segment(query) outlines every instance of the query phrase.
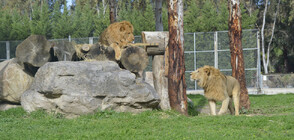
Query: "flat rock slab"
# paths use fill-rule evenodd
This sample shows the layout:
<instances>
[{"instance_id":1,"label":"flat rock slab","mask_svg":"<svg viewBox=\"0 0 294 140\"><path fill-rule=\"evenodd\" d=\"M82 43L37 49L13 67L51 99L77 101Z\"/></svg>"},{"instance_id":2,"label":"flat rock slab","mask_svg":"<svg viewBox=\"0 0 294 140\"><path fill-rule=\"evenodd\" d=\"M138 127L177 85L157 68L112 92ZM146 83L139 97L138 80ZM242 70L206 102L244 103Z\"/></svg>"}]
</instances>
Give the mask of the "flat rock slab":
<instances>
[{"instance_id":1,"label":"flat rock slab","mask_svg":"<svg viewBox=\"0 0 294 140\"><path fill-rule=\"evenodd\" d=\"M112 61L95 61L87 62L83 61L75 62L64 61L60 62L51 62L47 63L39 69L35 76L35 79L31 87L22 95L21 102L24 109L29 112L39 109L44 109L50 112L58 112L70 116L92 113L98 110L103 110L110 109L121 112L139 112L153 109L158 107L160 100L154 88L140 79L136 79L136 76L128 70L123 70L119 68L118 64Z\"/></svg>"}]
</instances>

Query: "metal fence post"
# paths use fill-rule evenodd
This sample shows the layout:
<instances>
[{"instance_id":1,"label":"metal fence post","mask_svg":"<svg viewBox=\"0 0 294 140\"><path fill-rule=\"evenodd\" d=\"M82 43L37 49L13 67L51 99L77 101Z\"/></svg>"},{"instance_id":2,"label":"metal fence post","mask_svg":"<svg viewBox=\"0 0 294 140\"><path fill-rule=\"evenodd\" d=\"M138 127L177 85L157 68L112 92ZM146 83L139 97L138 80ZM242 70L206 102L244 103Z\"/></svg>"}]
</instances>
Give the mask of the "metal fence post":
<instances>
[{"instance_id":1,"label":"metal fence post","mask_svg":"<svg viewBox=\"0 0 294 140\"><path fill-rule=\"evenodd\" d=\"M69 38L69 42L71 42L71 36L69 34L68 40Z\"/></svg>"},{"instance_id":2,"label":"metal fence post","mask_svg":"<svg viewBox=\"0 0 294 140\"><path fill-rule=\"evenodd\" d=\"M218 32L215 32L214 35L214 56L215 60L214 58L215 63L214 61L214 67L217 68L218 68Z\"/></svg>"},{"instance_id":3,"label":"metal fence post","mask_svg":"<svg viewBox=\"0 0 294 140\"><path fill-rule=\"evenodd\" d=\"M89 44L93 44L93 37L89 37Z\"/></svg>"},{"instance_id":4,"label":"metal fence post","mask_svg":"<svg viewBox=\"0 0 294 140\"><path fill-rule=\"evenodd\" d=\"M261 92L262 84L261 68L260 59L260 42L259 31L257 31L257 88L259 93Z\"/></svg>"},{"instance_id":5,"label":"metal fence post","mask_svg":"<svg viewBox=\"0 0 294 140\"><path fill-rule=\"evenodd\" d=\"M8 41L6 41L6 59L9 60L10 58L10 42Z\"/></svg>"},{"instance_id":6,"label":"metal fence post","mask_svg":"<svg viewBox=\"0 0 294 140\"><path fill-rule=\"evenodd\" d=\"M196 66L196 62L197 64L196 59L196 35L195 31L193 35L194 39L194 45L193 43L194 47L194 69L195 71L197 67ZM194 84L195 86L195 90L197 90L197 84L195 80Z\"/></svg>"}]
</instances>

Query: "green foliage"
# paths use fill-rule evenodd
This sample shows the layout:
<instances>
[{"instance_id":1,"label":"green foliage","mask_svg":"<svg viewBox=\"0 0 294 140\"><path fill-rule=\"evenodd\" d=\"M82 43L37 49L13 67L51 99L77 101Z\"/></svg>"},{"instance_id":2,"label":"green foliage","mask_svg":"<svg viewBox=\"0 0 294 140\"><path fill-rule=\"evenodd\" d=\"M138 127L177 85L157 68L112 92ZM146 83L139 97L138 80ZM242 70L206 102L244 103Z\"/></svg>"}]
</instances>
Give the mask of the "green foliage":
<instances>
[{"instance_id":1,"label":"green foliage","mask_svg":"<svg viewBox=\"0 0 294 140\"><path fill-rule=\"evenodd\" d=\"M150 1L147 1L145 10L141 9L137 9L136 7L131 8L131 3L127 4L123 3L119 3L120 6L119 17L118 16L119 21L126 20L130 21L133 24L134 28L134 35L140 35L142 31L154 31L155 29L155 19L153 10Z\"/></svg>"},{"instance_id":2,"label":"green foliage","mask_svg":"<svg viewBox=\"0 0 294 140\"><path fill-rule=\"evenodd\" d=\"M30 22L30 27L32 35L33 34L40 35L44 35L48 37L49 39L51 36L51 31L50 14L51 14L49 10L48 3L44 0L42 0L40 3L36 2L35 2L33 6L32 19ZM41 6L38 5L41 4Z\"/></svg>"},{"instance_id":3,"label":"green foliage","mask_svg":"<svg viewBox=\"0 0 294 140\"><path fill-rule=\"evenodd\" d=\"M29 18L26 13L25 15L24 13L24 16L20 15L17 11L13 10L12 19L11 29L9 38L11 38L15 40L20 40L24 38L27 38L30 34L30 23Z\"/></svg>"},{"instance_id":4,"label":"green foliage","mask_svg":"<svg viewBox=\"0 0 294 140\"><path fill-rule=\"evenodd\" d=\"M228 19L229 13L227 3L227 1L220 1L216 2L211 0L203 1L196 0L196 2L194 1L189 1L187 2L188 6L187 10L185 12L184 23L185 29L184 27L185 32L200 32L219 31L228 30ZM248 14L250 13L246 12L246 9L242 3L241 3L240 7L242 11L242 28L245 29L254 29L257 18L258 10L256 10L250 15Z\"/></svg>"},{"instance_id":5,"label":"green foliage","mask_svg":"<svg viewBox=\"0 0 294 140\"><path fill-rule=\"evenodd\" d=\"M109 25L109 7L103 7L102 2L89 1L83 0L76 1L75 5L68 9L64 0L58 0L50 1L43 0L34 2L32 6L30 6L30 2L23 2L19 5L15 2L9 2L1 5L5 8L1 10L0 25L1 32L0 35L0 40L17 40L24 39L31 34L37 34L46 35L47 38L66 38L70 35L75 38L94 36L99 36L102 31ZM193 0L185 1L185 9L184 26L185 32L201 32L221 30L226 30L228 17L227 2L225 1L215 1L211 0L205 1ZM131 22L134 26L134 35L140 35L142 31L155 31L154 2L153 0L136 0L132 1L122 0L118 2L118 15L117 17L118 21L127 20ZM244 28L252 28L255 22L258 10L249 17L243 6L242 11ZM164 29L166 32L168 29L168 11L166 2L163 2L162 14Z\"/></svg>"},{"instance_id":6,"label":"green foliage","mask_svg":"<svg viewBox=\"0 0 294 140\"><path fill-rule=\"evenodd\" d=\"M251 109L246 115L234 116L229 115L217 116L209 116L205 115L193 116L188 117L181 115L174 111L148 111L138 114L122 113L118 113L111 111L99 111L96 113L88 115L84 115L78 118L70 119L66 119L60 114L48 114L43 111L36 111L31 113L27 113L21 108L12 109L5 111L0 111L0 135L1 139L245 139L293 139L294 133L293 125L294 121L293 107L294 94L288 94L286 95L250 95L251 105ZM199 109L203 106L207 106L207 100L201 95L187 95L194 102L195 108Z\"/></svg>"},{"instance_id":7,"label":"green foliage","mask_svg":"<svg viewBox=\"0 0 294 140\"><path fill-rule=\"evenodd\" d=\"M53 15L52 20L52 26L53 24L52 30L53 38L67 38L70 34L71 36L72 31L71 22L72 22L70 18L69 12L66 5L67 5L65 0L63 7L63 13L59 8L61 7L61 3L60 5L59 1L56 1L54 5Z\"/></svg>"},{"instance_id":8,"label":"green foliage","mask_svg":"<svg viewBox=\"0 0 294 140\"><path fill-rule=\"evenodd\" d=\"M61 33L59 32L63 32L61 31L62 29L61 27L61 30L59 25L61 24L59 23L61 20L61 16L62 14L60 10L60 5L61 5L59 0L56 0L54 4L54 8L53 9L51 23L52 21L52 32L53 38L63 38L63 36L59 34Z\"/></svg>"},{"instance_id":9,"label":"green foliage","mask_svg":"<svg viewBox=\"0 0 294 140\"><path fill-rule=\"evenodd\" d=\"M81 3L76 3L76 5L73 18L73 23L72 28L73 26L73 31L74 31L72 35L73 38L88 37L89 37L93 36L94 26L94 12L91 8L89 1L88 1L84 4L86 5L81 5Z\"/></svg>"},{"instance_id":10,"label":"green foliage","mask_svg":"<svg viewBox=\"0 0 294 140\"><path fill-rule=\"evenodd\" d=\"M5 40L10 40L9 35L10 37L11 28L12 28L11 26L12 22L12 18L8 12L9 11L0 11L0 32L1 30L0 35L0 40L7 41Z\"/></svg>"},{"instance_id":11,"label":"green foliage","mask_svg":"<svg viewBox=\"0 0 294 140\"><path fill-rule=\"evenodd\" d=\"M255 25L258 19L258 16L257 16L259 12L259 10L258 9L252 12L252 15L249 15L249 13L247 13L246 9L243 3L241 3L240 7L241 7L242 23L242 29L255 29L256 27L256 25Z\"/></svg>"},{"instance_id":12,"label":"green foliage","mask_svg":"<svg viewBox=\"0 0 294 140\"><path fill-rule=\"evenodd\" d=\"M106 13L103 13L103 8L101 5L99 8L100 13L98 16L98 13L95 17L94 21L95 27L94 25L95 30L94 32L94 36L100 36L101 33L107 28L110 23L109 14L109 8L106 8L108 9L104 12Z\"/></svg>"},{"instance_id":13,"label":"green foliage","mask_svg":"<svg viewBox=\"0 0 294 140\"><path fill-rule=\"evenodd\" d=\"M163 24L163 29L164 31L168 31L168 11L167 6L163 4L162 11L162 18L163 22L162 20ZM186 28L185 26L184 28Z\"/></svg>"}]
</instances>

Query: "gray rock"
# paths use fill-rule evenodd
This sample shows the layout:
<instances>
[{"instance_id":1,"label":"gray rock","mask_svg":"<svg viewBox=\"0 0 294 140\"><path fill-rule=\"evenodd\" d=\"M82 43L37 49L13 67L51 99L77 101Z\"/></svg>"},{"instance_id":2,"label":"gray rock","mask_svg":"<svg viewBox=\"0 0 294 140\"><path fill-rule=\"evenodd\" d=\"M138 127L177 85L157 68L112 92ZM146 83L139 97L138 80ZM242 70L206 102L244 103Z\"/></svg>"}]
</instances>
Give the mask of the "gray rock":
<instances>
[{"instance_id":1,"label":"gray rock","mask_svg":"<svg viewBox=\"0 0 294 140\"><path fill-rule=\"evenodd\" d=\"M15 59L11 59L1 63L0 64L1 65L3 65L2 68L0 67L0 100L6 101L14 103L20 103L20 98L24 91L26 91L30 87L32 83L34 78L22 69L25 69L22 67L17 63L16 63Z\"/></svg>"},{"instance_id":2,"label":"gray rock","mask_svg":"<svg viewBox=\"0 0 294 140\"><path fill-rule=\"evenodd\" d=\"M22 107L18 104L13 104L6 102L1 102L0 100L0 111L4 111L12 108Z\"/></svg>"},{"instance_id":3,"label":"gray rock","mask_svg":"<svg viewBox=\"0 0 294 140\"><path fill-rule=\"evenodd\" d=\"M50 112L58 112L66 115L67 116L76 116L78 115L92 113L98 110L103 110L110 109L122 112L139 112L156 108L160 101L155 90L149 84L137 79L135 75L129 71L120 69L117 63L110 61L95 61L87 62L83 61L75 62L64 61L62 62L50 62L41 67L35 75L35 79L29 90L24 93L21 99L21 103L24 109L30 112L39 109L44 109Z\"/></svg>"},{"instance_id":4,"label":"gray rock","mask_svg":"<svg viewBox=\"0 0 294 140\"><path fill-rule=\"evenodd\" d=\"M76 52L75 50L74 43L68 41L62 40L55 40L53 41L52 42L53 46L54 45L53 49L54 53L53 53L54 55L53 60L56 61L72 61L75 51Z\"/></svg>"},{"instance_id":5,"label":"gray rock","mask_svg":"<svg viewBox=\"0 0 294 140\"><path fill-rule=\"evenodd\" d=\"M42 66L47 62L51 61L50 51L51 47L52 44L44 37L46 36L36 35L31 35L20 44L17 46L16 51L16 57L20 65L26 65L32 67L37 67L37 68Z\"/></svg>"}]
</instances>

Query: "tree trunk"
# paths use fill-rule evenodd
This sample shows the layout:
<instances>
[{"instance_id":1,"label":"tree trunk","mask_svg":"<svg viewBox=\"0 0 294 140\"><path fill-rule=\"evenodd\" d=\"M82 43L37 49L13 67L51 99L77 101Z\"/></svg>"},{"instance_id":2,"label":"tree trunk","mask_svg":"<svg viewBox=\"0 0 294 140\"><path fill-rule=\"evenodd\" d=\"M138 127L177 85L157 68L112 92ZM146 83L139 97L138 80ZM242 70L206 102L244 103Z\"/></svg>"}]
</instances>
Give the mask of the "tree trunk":
<instances>
[{"instance_id":1,"label":"tree trunk","mask_svg":"<svg viewBox=\"0 0 294 140\"><path fill-rule=\"evenodd\" d=\"M264 35L265 22L267 10L268 0L265 0L265 8L263 14L263 22L261 32L261 38L262 44L261 42L262 48L262 54L263 62L264 70L265 74L268 74L268 62L266 61L266 57L268 57L270 56L267 56L265 50Z\"/></svg>"},{"instance_id":2,"label":"tree trunk","mask_svg":"<svg viewBox=\"0 0 294 140\"><path fill-rule=\"evenodd\" d=\"M169 55L168 64L169 62L168 73L168 91L170 100L170 104L171 108L176 110L181 113L185 115L188 115L187 110L187 102L186 89L185 74L184 51L184 45L183 22L183 1L181 0L167 0L168 6L168 20L169 38L168 45Z\"/></svg>"},{"instance_id":3,"label":"tree trunk","mask_svg":"<svg viewBox=\"0 0 294 140\"><path fill-rule=\"evenodd\" d=\"M228 1L229 15L229 25L228 23L229 28L229 32L228 32L230 40L231 63L232 69L232 76L236 78L239 82L241 87L240 104L240 109L244 108L248 110L250 107L250 102L247 89L246 86L245 72L244 65L243 53L242 44L241 40L242 40L241 16L240 1L238 0L230 0Z\"/></svg>"},{"instance_id":4,"label":"tree trunk","mask_svg":"<svg viewBox=\"0 0 294 140\"><path fill-rule=\"evenodd\" d=\"M284 49L282 49L283 51L283 56L284 64L284 68L283 73L288 73L289 72L288 69L289 71L288 65L289 67L288 61L289 63L288 54L289 50L287 48L289 47L286 46L281 47Z\"/></svg>"},{"instance_id":5,"label":"tree trunk","mask_svg":"<svg viewBox=\"0 0 294 140\"><path fill-rule=\"evenodd\" d=\"M110 0L110 7L109 5L110 11L110 22L112 23L116 22L116 0Z\"/></svg>"},{"instance_id":6,"label":"tree trunk","mask_svg":"<svg viewBox=\"0 0 294 140\"><path fill-rule=\"evenodd\" d=\"M277 15L279 11L280 0L278 2L276 13L275 11L274 22L272 28L272 32L271 37L269 43L268 44L267 53L266 57L267 56L266 62L263 63L266 63L267 71L266 69L267 73L266 73L267 75L268 71L270 63L269 64L270 58L269 60L270 56L271 45L274 35L275 27L277 16ZM265 55L264 53L263 55Z\"/></svg>"},{"instance_id":7,"label":"tree trunk","mask_svg":"<svg viewBox=\"0 0 294 140\"><path fill-rule=\"evenodd\" d=\"M155 20L156 24L156 31L163 31L163 27L162 16L162 0L156 0L155 11L155 18L156 22Z\"/></svg>"}]
</instances>

